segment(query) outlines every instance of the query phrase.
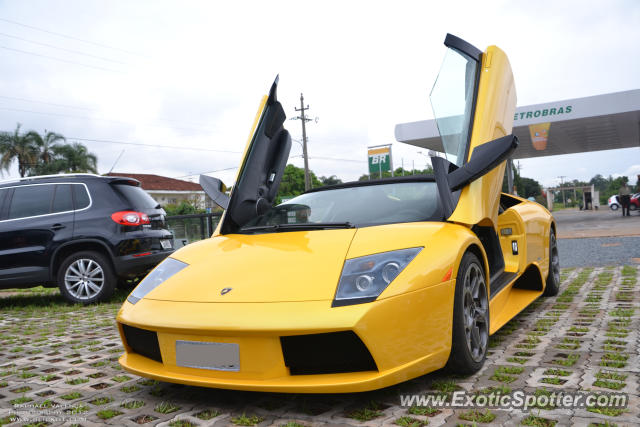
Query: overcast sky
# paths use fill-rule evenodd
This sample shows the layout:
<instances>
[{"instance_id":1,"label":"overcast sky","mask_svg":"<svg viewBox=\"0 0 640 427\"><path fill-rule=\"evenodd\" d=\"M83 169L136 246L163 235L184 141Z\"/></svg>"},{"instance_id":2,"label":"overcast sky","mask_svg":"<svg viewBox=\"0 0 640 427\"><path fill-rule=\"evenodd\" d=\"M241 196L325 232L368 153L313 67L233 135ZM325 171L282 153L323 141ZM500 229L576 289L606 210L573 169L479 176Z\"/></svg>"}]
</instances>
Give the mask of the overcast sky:
<instances>
[{"instance_id":1,"label":"overcast sky","mask_svg":"<svg viewBox=\"0 0 640 427\"><path fill-rule=\"evenodd\" d=\"M12 131L19 121L25 130L52 130L85 144L98 158L99 173L107 173L125 149L113 171L157 174L174 177L209 172L231 184L261 96L266 93L275 76L280 74L279 97L288 116L293 117L302 91L311 117L319 119L308 125L310 166L317 175L335 175L347 181L366 173L366 146L394 142L394 125L398 123L433 118L428 96L445 52L443 41L448 31L483 49L494 43L508 53L516 81L519 106L640 88L640 1L590 1L351 2L341 1L304 2L124 1L0 1L0 130ZM558 175L585 180L596 174L629 174L632 183L640 172L640 148L523 160L521 174L555 186ZM393 143L395 166L423 168L430 161L415 148ZM285 123L295 140L301 140L300 120ZM293 143L291 163L302 166L300 145ZM16 165L4 177L18 176Z\"/></svg>"}]
</instances>

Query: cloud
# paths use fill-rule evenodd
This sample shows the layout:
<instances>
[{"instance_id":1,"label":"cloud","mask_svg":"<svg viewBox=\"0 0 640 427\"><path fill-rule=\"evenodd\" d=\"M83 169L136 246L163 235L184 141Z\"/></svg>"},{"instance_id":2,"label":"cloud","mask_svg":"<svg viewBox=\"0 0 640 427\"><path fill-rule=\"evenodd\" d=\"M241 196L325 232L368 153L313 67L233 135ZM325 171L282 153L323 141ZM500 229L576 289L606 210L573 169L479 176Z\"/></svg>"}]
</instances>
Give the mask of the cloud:
<instances>
[{"instance_id":1,"label":"cloud","mask_svg":"<svg viewBox=\"0 0 640 427\"><path fill-rule=\"evenodd\" d=\"M495 43L508 53L514 71L520 105L636 88L640 57L631 53L639 36L640 4L634 1L591 6L578 2L513 3L508 1L451 3L415 2L389 3L332 1L309 3L292 2L176 2L170 1L101 3L72 0L62 3L36 0L0 3L0 11L5 18L117 48L103 47L3 23L3 32L121 62L116 63L36 46L0 36L0 45L64 59L71 63L0 49L4 77L0 81L0 95L30 99L41 103L0 99L0 107L27 110L32 112L0 110L0 130L12 130L19 121L25 129L54 130L70 137L189 147L203 151L175 150L86 141L89 150L99 155L99 172L108 172L122 149L126 149L115 170L177 176L238 166L239 154L204 151L213 149L242 152L260 97L266 93L276 74L280 74L279 98L289 118L295 115L301 91L318 123L308 124L310 164L316 175L337 175L344 179L355 179L366 172L366 146L392 143L395 123L432 118L428 96L445 51L442 41L448 31L482 47ZM638 150L608 154L596 153L558 161L551 158L523 161L522 174L547 182L560 174L582 179L600 173L604 175L632 169ZM428 161L416 148L395 143L394 162L422 168ZM300 139L300 121L285 122L295 139ZM228 183L235 178L234 170L217 173ZM295 142L291 153L298 154L301 149ZM334 157L353 161L335 161L320 159ZM301 158L291 158L292 163L302 165ZM107 72L90 66L114 69Z\"/></svg>"}]
</instances>

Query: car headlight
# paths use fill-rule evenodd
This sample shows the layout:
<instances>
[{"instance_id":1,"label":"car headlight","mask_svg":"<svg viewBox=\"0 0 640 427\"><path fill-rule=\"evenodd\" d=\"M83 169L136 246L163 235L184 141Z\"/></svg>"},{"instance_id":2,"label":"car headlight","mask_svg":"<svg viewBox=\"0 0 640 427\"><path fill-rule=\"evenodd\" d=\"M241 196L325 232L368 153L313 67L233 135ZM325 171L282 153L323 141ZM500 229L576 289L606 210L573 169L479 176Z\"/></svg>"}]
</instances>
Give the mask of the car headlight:
<instances>
[{"instance_id":1,"label":"car headlight","mask_svg":"<svg viewBox=\"0 0 640 427\"><path fill-rule=\"evenodd\" d=\"M423 248L419 247L387 252L346 260L342 272L332 307L363 303L375 300Z\"/></svg>"},{"instance_id":2,"label":"car headlight","mask_svg":"<svg viewBox=\"0 0 640 427\"><path fill-rule=\"evenodd\" d=\"M135 304L146 295L162 283L189 265L185 263L172 258L167 258L155 267L137 286L128 297L126 300L132 304Z\"/></svg>"}]
</instances>

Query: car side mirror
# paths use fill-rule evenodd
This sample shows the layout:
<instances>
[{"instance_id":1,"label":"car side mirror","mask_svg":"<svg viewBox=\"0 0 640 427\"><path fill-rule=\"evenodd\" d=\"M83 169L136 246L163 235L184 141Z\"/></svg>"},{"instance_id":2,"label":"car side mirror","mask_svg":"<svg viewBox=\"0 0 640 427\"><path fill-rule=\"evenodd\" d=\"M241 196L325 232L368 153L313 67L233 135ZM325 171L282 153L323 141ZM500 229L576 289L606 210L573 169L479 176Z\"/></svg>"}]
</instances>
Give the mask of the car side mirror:
<instances>
[{"instance_id":1,"label":"car side mirror","mask_svg":"<svg viewBox=\"0 0 640 427\"><path fill-rule=\"evenodd\" d=\"M471 159L461 167L448 174L448 180L451 191L455 191L465 186L476 179L484 175L508 158L518 146L518 139L514 134L499 138L479 146L474 149Z\"/></svg>"},{"instance_id":2,"label":"car side mirror","mask_svg":"<svg viewBox=\"0 0 640 427\"><path fill-rule=\"evenodd\" d=\"M205 192L213 201L215 203L223 209L225 210L228 208L230 197L226 194L227 188L222 181L216 178L204 175L200 175L199 182L201 186Z\"/></svg>"},{"instance_id":3,"label":"car side mirror","mask_svg":"<svg viewBox=\"0 0 640 427\"><path fill-rule=\"evenodd\" d=\"M504 161L510 156L517 147L519 142L514 134L499 138L483 144L475 148L470 160L462 166L458 167L445 159L440 157L432 157L432 163L439 193L443 206L445 216L448 217L452 214L457 202L459 195L459 190L487 173Z\"/></svg>"}]
</instances>

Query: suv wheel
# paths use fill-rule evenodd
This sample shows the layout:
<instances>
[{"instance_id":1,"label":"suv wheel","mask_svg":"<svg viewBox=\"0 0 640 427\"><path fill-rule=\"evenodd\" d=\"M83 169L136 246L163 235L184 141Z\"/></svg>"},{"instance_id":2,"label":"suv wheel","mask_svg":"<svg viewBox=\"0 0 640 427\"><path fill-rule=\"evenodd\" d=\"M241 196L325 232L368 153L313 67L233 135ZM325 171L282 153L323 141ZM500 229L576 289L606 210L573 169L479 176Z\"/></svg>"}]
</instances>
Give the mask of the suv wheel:
<instances>
[{"instance_id":1,"label":"suv wheel","mask_svg":"<svg viewBox=\"0 0 640 427\"><path fill-rule=\"evenodd\" d=\"M92 251L82 251L68 256L62 263L57 273L58 285L63 296L71 302L87 304L104 300L110 297L114 290L116 279L108 259L100 253Z\"/></svg>"}]
</instances>

